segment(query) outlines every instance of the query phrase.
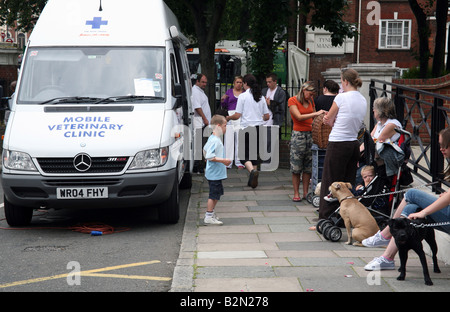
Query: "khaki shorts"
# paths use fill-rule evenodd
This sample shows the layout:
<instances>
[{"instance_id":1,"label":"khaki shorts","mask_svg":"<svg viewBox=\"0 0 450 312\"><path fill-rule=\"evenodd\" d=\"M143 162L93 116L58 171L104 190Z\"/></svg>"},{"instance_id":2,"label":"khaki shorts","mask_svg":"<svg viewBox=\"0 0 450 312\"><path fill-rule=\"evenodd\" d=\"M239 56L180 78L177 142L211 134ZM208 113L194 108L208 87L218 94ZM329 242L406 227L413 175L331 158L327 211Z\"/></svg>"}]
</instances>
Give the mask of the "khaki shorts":
<instances>
[{"instance_id":1,"label":"khaki shorts","mask_svg":"<svg viewBox=\"0 0 450 312\"><path fill-rule=\"evenodd\" d=\"M290 145L290 171L295 174L308 173L312 173L312 153L311 149L312 145L312 132L306 132L292 131Z\"/></svg>"}]
</instances>

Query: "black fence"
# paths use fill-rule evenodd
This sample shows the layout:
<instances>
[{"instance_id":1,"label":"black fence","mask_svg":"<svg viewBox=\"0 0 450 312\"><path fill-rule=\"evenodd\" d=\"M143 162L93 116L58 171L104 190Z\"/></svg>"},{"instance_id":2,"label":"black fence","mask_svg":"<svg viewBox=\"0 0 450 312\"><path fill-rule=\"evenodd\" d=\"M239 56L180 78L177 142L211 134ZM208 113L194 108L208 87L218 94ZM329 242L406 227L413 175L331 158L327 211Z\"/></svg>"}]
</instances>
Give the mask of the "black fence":
<instances>
[{"instance_id":1,"label":"black fence","mask_svg":"<svg viewBox=\"0 0 450 312\"><path fill-rule=\"evenodd\" d=\"M397 115L397 119L402 123L403 128L411 133L413 151L409 163L413 169L413 173L428 183L437 183L432 185L433 191L439 193L443 191L442 184L450 187L450 184L443 180L443 171L447 164L440 150L438 139L438 133L443 129L450 126L449 108L450 102L450 97L445 96L438 94L407 87L398 84L372 79L370 85L370 111L372 112L374 100L379 97L389 97L395 103ZM372 119L370 123L370 129L373 129L376 120Z\"/></svg>"}]
</instances>

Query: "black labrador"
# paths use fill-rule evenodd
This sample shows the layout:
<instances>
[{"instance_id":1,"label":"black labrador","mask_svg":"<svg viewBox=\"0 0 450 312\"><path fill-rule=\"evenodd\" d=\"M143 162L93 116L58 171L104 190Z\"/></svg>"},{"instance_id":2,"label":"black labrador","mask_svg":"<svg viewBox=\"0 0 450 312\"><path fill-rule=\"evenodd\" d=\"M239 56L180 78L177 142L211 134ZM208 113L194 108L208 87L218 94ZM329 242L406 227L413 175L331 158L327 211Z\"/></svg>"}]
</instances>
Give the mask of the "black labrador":
<instances>
[{"instance_id":1,"label":"black labrador","mask_svg":"<svg viewBox=\"0 0 450 312\"><path fill-rule=\"evenodd\" d=\"M440 273L436 253L437 255L437 247L434 230L432 227L418 227L417 225L426 223L424 219L412 220L405 218L398 218L394 219L390 219L389 222L390 231L394 238L399 251L399 255L401 264L399 270L400 274L396 280L404 280L406 273L406 264L408 256L408 250L413 249L418 255L422 265L425 283L427 285L434 285L430 277L425 254L423 250L422 240L424 239L429 245L431 249L435 273Z\"/></svg>"}]
</instances>

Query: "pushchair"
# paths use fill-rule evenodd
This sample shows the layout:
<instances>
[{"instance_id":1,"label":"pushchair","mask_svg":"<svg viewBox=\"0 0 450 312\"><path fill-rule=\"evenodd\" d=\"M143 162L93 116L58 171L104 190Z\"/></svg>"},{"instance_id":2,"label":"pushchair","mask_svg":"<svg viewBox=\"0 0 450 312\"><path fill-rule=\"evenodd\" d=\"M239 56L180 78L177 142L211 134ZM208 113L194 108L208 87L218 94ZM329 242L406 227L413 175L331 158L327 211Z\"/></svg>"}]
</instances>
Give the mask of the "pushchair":
<instances>
[{"instance_id":1,"label":"pushchair","mask_svg":"<svg viewBox=\"0 0 450 312\"><path fill-rule=\"evenodd\" d=\"M375 150L373 144L373 140L364 140L365 150L370 152L366 160L376 168L376 175L372 181L365 188L363 193L358 195L358 199L372 214L380 228L384 228L388 221L393 215L401 199L400 186L402 166L399 167L397 174L391 177L387 177L384 165L380 166L375 163ZM323 235L325 239L335 242L339 241L342 237L342 233L343 221L339 214L340 206L326 219L322 219L318 221L316 228L319 233ZM400 133L398 144L405 154L404 165L406 164L410 156L411 151L410 146L411 134L404 130L395 130Z\"/></svg>"}]
</instances>

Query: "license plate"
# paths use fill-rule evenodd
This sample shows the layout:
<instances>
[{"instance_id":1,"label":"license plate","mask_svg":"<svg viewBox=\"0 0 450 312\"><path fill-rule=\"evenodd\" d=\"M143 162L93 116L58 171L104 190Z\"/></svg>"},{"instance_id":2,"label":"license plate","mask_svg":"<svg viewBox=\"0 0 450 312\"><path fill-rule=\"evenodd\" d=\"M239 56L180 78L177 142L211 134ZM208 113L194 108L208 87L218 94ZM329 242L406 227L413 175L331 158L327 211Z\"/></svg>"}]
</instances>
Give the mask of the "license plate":
<instances>
[{"instance_id":1,"label":"license plate","mask_svg":"<svg viewBox=\"0 0 450 312\"><path fill-rule=\"evenodd\" d=\"M106 187L96 187L92 188L57 188L57 199L89 199L104 198L108 198L108 188Z\"/></svg>"}]
</instances>

